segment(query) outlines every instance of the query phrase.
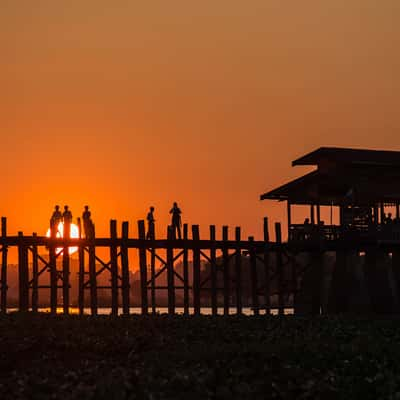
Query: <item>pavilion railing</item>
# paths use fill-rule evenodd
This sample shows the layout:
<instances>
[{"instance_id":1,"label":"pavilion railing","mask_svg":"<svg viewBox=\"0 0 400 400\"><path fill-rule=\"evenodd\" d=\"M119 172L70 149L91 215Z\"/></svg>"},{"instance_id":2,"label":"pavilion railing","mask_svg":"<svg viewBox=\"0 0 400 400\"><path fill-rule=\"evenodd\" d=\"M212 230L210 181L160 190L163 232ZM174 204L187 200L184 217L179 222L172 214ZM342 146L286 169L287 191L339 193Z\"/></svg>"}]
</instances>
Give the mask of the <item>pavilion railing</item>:
<instances>
[{"instance_id":1,"label":"pavilion railing","mask_svg":"<svg viewBox=\"0 0 400 400\"><path fill-rule=\"evenodd\" d=\"M355 240L359 239L372 240L400 241L400 223L391 223L389 224L382 224L366 226L350 226L328 225L295 224L290 225L289 232L289 241L296 241L325 240L329 241L342 239Z\"/></svg>"}]
</instances>

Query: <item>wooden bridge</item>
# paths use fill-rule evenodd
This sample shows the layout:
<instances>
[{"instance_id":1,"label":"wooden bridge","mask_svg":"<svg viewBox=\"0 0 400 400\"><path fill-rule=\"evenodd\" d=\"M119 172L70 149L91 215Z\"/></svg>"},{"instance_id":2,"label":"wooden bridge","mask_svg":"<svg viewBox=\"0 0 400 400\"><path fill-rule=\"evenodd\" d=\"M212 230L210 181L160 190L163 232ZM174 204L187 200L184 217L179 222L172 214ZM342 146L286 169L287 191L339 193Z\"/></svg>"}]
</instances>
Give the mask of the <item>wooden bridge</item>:
<instances>
[{"instance_id":1,"label":"wooden bridge","mask_svg":"<svg viewBox=\"0 0 400 400\"><path fill-rule=\"evenodd\" d=\"M281 227L279 223L275 223L275 241L270 240L267 217L264 221L264 236L262 241L256 241L252 236L243 241L240 227L235 228L233 238L229 238L228 226L222 227L222 237L217 239L216 226L209 226L208 239L201 239L199 225L183 225L183 240L175 239L172 228L168 226L167 239L146 240L144 220L138 221L138 237L130 238L128 222L122 222L120 235L117 234L117 220L110 220L110 235L106 238L96 237L94 231L90 238L65 239L33 235L26 236L20 231L17 236L7 236L7 219L1 218L1 261L0 310L4 313L8 311L8 251L15 246L18 250L18 310L38 312L40 294L45 290L50 291L49 311L54 314L61 305L65 315L71 312L70 289L70 247L76 247L79 265L77 303L80 315L84 313L85 304L89 304L91 315L99 314L98 291L104 289L110 292L110 311L112 315L129 314L132 306L132 293L140 300L141 314L156 313L158 306L156 292L167 291L168 314L174 314L177 308L176 293L183 293L183 313L201 314L204 307L210 308L213 316L221 311L225 314L242 313L244 307L250 307L255 315L262 313L270 314L275 307L279 314L284 314L287 307L293 308L295 313L308 314L352 311L353 286L349 282L356 277L358 285L363 284L354 274L355 257L364 261L363 281L369 294L364 311L393 312L399 310L400 264L400 240L379 241L371 239L349 240L327 240L323 234L312 239L282 242ZM381 256L390 259L394 284L390 286L386 267L381 267ZM139 285L134 288L130 271L139 269ZM108 248L109 256L105 261L96 253L99 248ZM98 284L99 277L106 273L110 276L109 285ZM156 281L162 274L166 274L166 284L160 286ZM137 251L137 257L129 257L129 250ZM45 275L50 276L49 283L43 283ZM327 270L327 255L332 262ZM245 294L246 275L249 282ZM388 287L392 292L389 300ZM182 268L178 271L178 262Z\"/></svg>"},{"instance_id":2,"label":"wooden bridge","mask_svg":"<svg viewBox=\"0 0 400 400\"><path fill-rule=\"evenodd\" d=\"M89 294L91 315L96 315L98 311L97 293L99 289L109 289L111 293L111 313L117 316L121 305L123 314L129 314L131 303L130 261L128 255L128 249L135 249L138 253L138 261L140 273L140 306L142 314L156 311L156 290L168 290L168 313L175 313L175 290L183 290L183 311L188 314L191 307L196 315L201 312L201 293L205 290L210 291L212 314L218 313L217 293L222 292L224 313L228 314L231 304L231 282L234 274L237 313L242 313L241 272L242 255L245 251L253 264L252 276L254 293L252 305L255 313L259 312L257 272L255 268L256 257L260 259L268 241L268 230L265 231L265 241L256 241L250 236L247 241L241 240L241 229L236 227L234 240L228 240L228 227L223 227L221 240L216 240L216 227L211 225L208 240L200 239L199 225L191 226L191 238L189 239L188 225L183 225L183 240L174 239L172 228L168 228L167 239L146 240L144 221L138 221L138 238L128 237L129 226L127 221L122 223L121 235L117 236L117 220L110 220L110 236L106 238L95 237L94 231L91 238L66 239L41 236L35 234L28 236L20 232L15 236L7 236L7 218L1 218L1 265L0 308L2 312L7 312L7 290L8 250L12 247L18 247L18 307L19 311L38 310L39 291L45 289L50 290L50 309L52 313L57 313L58 301L58 291L62 290L62 302L63 312L68 314L70 310L70 255L68 249L72 247L78 248L79 271L78 276L78 306L80 314L84 313L85 293ZM210 276L202 281L200 271L201 259L210 262ZM99 286L97 282L99 276L108 271L111 277L109 286ZM109 248L109 260L103 260L96 253L96 248ZM156 286L156 278L165 273L167 277L167 287ZM50 274L50 285L41 285L41 278L46 271ZM223 288L217 288L217 275L222 272L223 276ZM183 266L183 274L178 273L173 267L179 260ZM266 306L269 300L268 281L265 285ZM235 258L235 271L230 271L230 261ZM221 251L222 265L218 265L217 255ZM193 269L191 273L193 281L189 282L189 265ZM160 262L160 267L156 271L156 262ZM167 256L159 255L161 249ZM267 269L268 261L265 257L265 264Z\"/></svg>"}]
</instances>

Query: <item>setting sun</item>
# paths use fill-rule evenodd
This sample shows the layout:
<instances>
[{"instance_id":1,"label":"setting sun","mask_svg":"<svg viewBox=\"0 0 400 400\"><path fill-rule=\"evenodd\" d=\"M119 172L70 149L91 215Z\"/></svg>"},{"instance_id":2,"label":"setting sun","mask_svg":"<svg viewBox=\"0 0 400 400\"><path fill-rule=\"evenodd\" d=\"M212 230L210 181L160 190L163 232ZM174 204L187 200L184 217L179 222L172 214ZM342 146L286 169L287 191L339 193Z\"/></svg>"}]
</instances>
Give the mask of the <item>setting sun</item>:
<instances>
[{"instance_id":1,"label":"setting sun","mask_svg":"<svg viewBox=\"0 0 400 400\"><path fill-rule=\"evenodd\" d=\"M74 238L79 238L79 229L77 225L72 223L70 225L70 237L76 239ZM58 226L56 237L59 238L63 238L64 236L64 226L63 222L60 222ZM69 253L70 255L75 253L78 249L78 247L69 247ZM49 228L46 234L47 238L51 236L51 233L50 228ZM58 248L56 249L57 253L62 252L63 248Z\"/></svg>"}]
</instances>

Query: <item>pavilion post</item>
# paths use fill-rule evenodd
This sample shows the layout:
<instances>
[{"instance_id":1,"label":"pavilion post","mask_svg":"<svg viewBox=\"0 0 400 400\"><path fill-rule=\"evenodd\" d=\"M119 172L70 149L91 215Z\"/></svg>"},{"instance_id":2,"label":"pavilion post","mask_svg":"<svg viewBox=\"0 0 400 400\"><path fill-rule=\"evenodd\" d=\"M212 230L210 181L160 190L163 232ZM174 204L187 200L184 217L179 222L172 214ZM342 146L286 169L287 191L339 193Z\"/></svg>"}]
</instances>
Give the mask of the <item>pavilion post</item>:
<instances>
[{"instance_id":1,"label":"pavilion post","mask_svg":"<svg viewBox=\"0 0 400 400\"><path fill-rule=\"evenodd\" d=\"M317 216L317 223L319 226L321 221L320 208L320 204L317 204L316 208Z\"/></svg>"},{"instance_id":2,"label":"pavilion post","mask_svg":"<svg viewBox=\"0 0 400 400\"><path fill-rule=\"evenodd\" d=\"M311 204L310 207L310 216L311 224L313 225L315 224L314 205L315 204Z\"/></svg>"},{"instance_id":3,"label":"pavilion post","mask_svg":"<svg viewBox=\"0 0 400 400\"><path fill-rule=\"evenodd\" d=\"M289 199L287 201L287 221L288 237L287 235L288 241L290 241L290 234L292 221L291 214L291 203Z\"/></svg>"},{"instance_id":4,"label":"pavilion post","mask_svg":"<svg viewBox=\"0 0 400 400\"><path fill-rule=\"evenodd\" d=\"M383 224L385 219L384 204L382 201L380 204L380 223Z\"/></svg>"},{"instance_id":5,"label":"pavilion post","mask_svg":"<svg viewBox=\"0 0 400 400\"><path fill-rule=\"evenodd\" d=\"M374 225L377 226L378 226L379 222L379 210L377 205L375 205L374 208Z\"/></svg>"},{"instance_id":6,"label":"pavilion post","mask_svg":"<svg viewBox=\"0 0 400 400\"><path fill-rule=\"evenodd\" d=\"M400 205L397 201L396 203L396 219L399 219L400 217Z\"/></svg>"}]
</instances>

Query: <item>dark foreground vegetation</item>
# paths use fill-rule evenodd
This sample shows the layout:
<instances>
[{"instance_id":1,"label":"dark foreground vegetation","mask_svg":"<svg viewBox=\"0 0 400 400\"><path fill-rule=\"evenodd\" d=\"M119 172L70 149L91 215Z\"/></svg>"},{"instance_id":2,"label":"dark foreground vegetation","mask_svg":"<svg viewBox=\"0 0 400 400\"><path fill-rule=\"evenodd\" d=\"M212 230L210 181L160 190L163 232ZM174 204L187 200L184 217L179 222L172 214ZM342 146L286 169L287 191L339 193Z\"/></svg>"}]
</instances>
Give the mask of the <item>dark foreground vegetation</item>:
<instances>
[{"instance_id":1,"label":"dark foreground vegetation","mask_svg":"<svg viewBox=\"0 0 400 400\"><path fill-rule=\"evenodd\" d=\"M373 319L324 317L312 319L287 316L283 318L247 317L147 317L133 316L128 318L60 316L12 314L0 317L0 399L248 399L309 399L400 399L400 319Z\"/></svg>"}]
</instances>

